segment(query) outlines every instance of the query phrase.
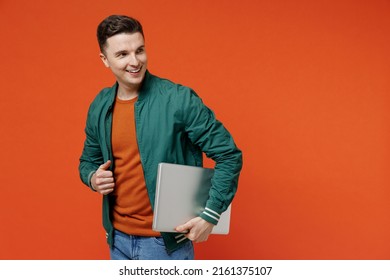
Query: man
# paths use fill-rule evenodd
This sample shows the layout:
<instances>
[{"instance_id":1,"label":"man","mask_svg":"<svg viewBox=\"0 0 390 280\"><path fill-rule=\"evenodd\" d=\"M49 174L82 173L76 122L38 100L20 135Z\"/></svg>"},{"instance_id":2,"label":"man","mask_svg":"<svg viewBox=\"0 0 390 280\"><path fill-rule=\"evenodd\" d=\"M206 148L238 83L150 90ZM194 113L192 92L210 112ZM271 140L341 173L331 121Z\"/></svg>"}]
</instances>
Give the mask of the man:
<instances>
[{"instance_id":1,"label":"man","mask_svg":"<svg viewBox=\"0 0 390 280\"><path fill-rule=\"evenodd\" d=\"M110 68L116 79L115 85L100 92L90 106L85 129L86 137L79 167L81 180L93 190L103 195L103 223L110 248L111 259L194 259L192 242L206 241L214 225L218 223L219 216L230 204L236 191L242 163L241 151L237 148L230 134L190 88L179 85L153 75L147 69L147 56L142 25L136 20L126 16L111 15L98 25L97 34L100 50L100 57L106 67ZM162 233L153 231L152 226L157 167L160 162L164 162L197 166L202 166L202 151L216 162L215 170L209 199L203 213L199 216L176 228L177 233Z\"/></svg>"}]
</instances>

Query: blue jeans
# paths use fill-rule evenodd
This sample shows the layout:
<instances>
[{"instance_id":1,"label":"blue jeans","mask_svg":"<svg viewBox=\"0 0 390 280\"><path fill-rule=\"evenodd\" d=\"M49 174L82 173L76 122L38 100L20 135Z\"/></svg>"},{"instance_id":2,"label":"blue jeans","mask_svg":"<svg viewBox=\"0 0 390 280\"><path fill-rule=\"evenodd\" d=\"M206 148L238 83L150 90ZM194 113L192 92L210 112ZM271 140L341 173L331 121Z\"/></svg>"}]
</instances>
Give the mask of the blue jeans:
<instances>
[{"instance_id":1,"label":"blue jeans","mask_svg":"<svg viewBox=\"0 0 390 280\"><path fill-rule=\"evenodd\" d=\"M110 251L110 256L112 260L194 260L194 251L192 242L186 242L183 246L172 252L168 253L162 237L149 237L129 235L115 229L114 236L114 243Z\"/></svg>"}]
</instances>

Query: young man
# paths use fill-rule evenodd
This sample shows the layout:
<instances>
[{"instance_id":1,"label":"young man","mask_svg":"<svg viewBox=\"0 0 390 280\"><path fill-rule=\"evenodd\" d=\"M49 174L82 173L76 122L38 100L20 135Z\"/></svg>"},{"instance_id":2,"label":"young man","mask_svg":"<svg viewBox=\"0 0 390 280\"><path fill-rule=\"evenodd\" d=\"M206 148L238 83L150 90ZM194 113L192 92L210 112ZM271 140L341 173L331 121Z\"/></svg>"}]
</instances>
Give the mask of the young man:
<instances>
[{"instance_id":1,"label":"young man","mask_svg":"<svg viewBox=\"0 0 390 280\"><path fill-rule=\"evenodd\" d=\"M110 68L116 79L114 87L102 89L90 106L85 130L86 138L80 161L79 169L81 180L93 190L103 195L103 221L112 259L194 259L192 242L206 241L214 225L218 223L219 216L231 203L237 188L239 174L242 166L242 155L229 133L191 89L153 75L147 71L147 56L142 25L135 19L125 16L112 15L103 20L98 26L97 35L101 52L100 57L106 67ZM197 166L202 166L202 151L216 163L210 196L204 211L201 215L176 228L179 233L160 233L152 230L153 211L157 170L158 163L164 162Z\"/></svg>"}]
</instances>

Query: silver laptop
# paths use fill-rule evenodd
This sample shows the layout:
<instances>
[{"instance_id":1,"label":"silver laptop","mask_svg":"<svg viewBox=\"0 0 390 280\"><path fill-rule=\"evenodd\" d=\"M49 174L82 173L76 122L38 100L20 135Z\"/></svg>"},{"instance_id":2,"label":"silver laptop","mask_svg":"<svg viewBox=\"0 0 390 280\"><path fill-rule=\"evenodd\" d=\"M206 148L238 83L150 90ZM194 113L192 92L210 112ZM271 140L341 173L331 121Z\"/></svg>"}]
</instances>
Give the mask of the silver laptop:
<instances>
[{"instance_id":1,"label":"silver laptop","mask_svg":"<svg viewBox=\"0 0 390 280\"><path fill-rule=\"evenodd\" d=\"M161 232L175 232L176 227L185 223L202 213L204 209L209 196L209 191L211 187L211 179L214 173L214 169L174 164L164 163L160 163L158 167L155 199L153 225L152 226L153 230ZM230 205L227 210L222 214L218 223L213 229L212 234L229 234L231 207Z\"/></svg>"}]
</instances>

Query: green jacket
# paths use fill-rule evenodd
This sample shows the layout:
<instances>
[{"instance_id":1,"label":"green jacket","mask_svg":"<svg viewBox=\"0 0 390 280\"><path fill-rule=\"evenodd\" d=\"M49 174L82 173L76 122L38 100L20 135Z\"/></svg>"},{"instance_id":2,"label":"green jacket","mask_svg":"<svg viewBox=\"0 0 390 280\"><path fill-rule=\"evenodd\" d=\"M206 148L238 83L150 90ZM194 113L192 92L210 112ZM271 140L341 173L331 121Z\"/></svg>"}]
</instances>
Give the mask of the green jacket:
<instances>
[{"instance_id":1,"label":"green jacket","mask_svg":"<svg viewBox=\"0 0 390 280\"><path fill-rule=\"evenodd\" d=\"M202 166L202 151L210 158L216 162L212 185L204 212L200 214L202 218L214 224L218 223L219 215L229 206L236 192L239 175L242 165L242 153L236 146L230 134L219 121L215 119L214 113L204 105L196 93L189 88L155 76L147 71L135 107L136 134L149 198L153 209L154 205L157 168L159 163L163 162L197 166ZM118 86L117 82L113 87L103 89L91 104L88 113L85 131L86 137L82 154L80 160L79 169L81 180L91 188L90 179L99 166L108 160L112 160L111 170L115 169L112 152L111 143L112 112ZM113 241L113 227L111 221L111 211L112 199L110 195L105 195L103 199L103 225L106 231L107 240L111 247ZM162 233L167 249L171 251L187 241L180 233Z\"/></svg>"}]
</instances>

